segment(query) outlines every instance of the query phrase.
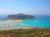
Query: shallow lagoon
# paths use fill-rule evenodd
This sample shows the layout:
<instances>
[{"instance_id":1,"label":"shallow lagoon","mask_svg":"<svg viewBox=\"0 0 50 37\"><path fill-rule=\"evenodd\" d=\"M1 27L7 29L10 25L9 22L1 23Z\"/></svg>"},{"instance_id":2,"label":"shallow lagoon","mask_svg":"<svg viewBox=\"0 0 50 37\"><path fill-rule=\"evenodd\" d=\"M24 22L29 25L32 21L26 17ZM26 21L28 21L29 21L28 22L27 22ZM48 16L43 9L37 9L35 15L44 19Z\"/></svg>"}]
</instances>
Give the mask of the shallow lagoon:
<instances>
[{"instance_id":1,"label":"shallow lagoon","mask_svg":"<svg viewBox=\"0 0 50 37\"><path fill-rule=\"evenodd\" d=\"M11 29L18 29L26 27L39 28L50 28L50 18L48 17L39 17L41 18L31 19L25 19L20 22L15 22L18 20L0 20L0 30Z\"/></svg>"}]
</instances>

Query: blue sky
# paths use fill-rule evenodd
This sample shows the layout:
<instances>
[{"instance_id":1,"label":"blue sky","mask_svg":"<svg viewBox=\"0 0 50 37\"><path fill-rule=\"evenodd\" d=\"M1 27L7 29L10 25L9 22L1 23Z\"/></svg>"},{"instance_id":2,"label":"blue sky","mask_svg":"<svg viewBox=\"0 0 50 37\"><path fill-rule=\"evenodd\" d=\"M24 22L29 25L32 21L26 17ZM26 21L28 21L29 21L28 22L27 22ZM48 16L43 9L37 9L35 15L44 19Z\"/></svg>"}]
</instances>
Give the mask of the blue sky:
<instances>
[{"instance_id":1,"label":"blue sky","mask_svg":"<svg viewBox=\"0 0 50 37\"><path fill-rule=\"evenodd\" d=\"M49 5L50 1L50 0L0 0L0 14L6 14L4 15L8 14L6 15L11 14L22 13L27 14L40 15L49 15L50 13L49 9L50 11L50 3Z\"/></svg>"}]
</instances>

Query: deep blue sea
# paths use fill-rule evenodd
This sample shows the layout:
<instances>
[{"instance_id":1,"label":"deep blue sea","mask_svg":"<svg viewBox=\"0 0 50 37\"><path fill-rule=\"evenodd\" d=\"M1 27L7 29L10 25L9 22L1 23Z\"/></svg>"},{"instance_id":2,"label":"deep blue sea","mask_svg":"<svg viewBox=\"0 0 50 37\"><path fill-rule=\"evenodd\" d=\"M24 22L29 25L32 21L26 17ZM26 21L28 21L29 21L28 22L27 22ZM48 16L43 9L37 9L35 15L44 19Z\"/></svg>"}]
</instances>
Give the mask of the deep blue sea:
<instances>
[{"instance_id":1,"label":"deep blue sea","mask_svg":"<svg viewBox=\"0 0 50 37\"><path fill-rule=\"evenodd\" d=\"M35 17L37 18L33 19L35 18L31 19L25 19L21 22L16 24L16 27L19 27L30 26L34 28L50 28L50 16L46 15L36 15ZM0 20L1 19L5 18L4 19L8 16L3 17L5 16L0 16Z\"/></svg>"}]
</instances>

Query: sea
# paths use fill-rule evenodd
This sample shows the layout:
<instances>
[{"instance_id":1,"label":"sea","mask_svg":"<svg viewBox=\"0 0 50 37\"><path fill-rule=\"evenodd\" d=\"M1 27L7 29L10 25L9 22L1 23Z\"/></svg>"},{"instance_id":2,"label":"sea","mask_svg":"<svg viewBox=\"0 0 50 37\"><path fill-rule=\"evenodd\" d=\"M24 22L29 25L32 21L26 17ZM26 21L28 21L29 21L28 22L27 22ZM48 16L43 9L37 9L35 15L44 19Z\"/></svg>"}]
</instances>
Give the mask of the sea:
<instances>
[{"instance_id":1,"label":"sea","mask_svg":"<svg viewBox=\"0 0 50 37\"><path fill-rule=\"evenodd\" d=\"M16 23L14 26L15 28L21 28L21 27L32 27L32 28L47 28L50 29L50 16L49 15L32 15L36 17L31 19L23 19L23 21L19 23ZM4 19L7 18L7 16L0 16L0 19ZM0 25L2 29L2 27L4 27L4 24L1 25L1 24ZM0 21L3 21L3 20L0 20ZM1 22L0 23L1 23ZM12 28L13 28L13 27Z\"/></svg>"},{"instance_id":2,"label":"sea","mask_svg":"<svg viewBox=\"0 0 50 37\"><path fill-rule=\"evenodd\" d=\"M21 25L19 26L32 26L34 28L50 28L50 16L46 15L36 15L35 17L37 18L33 19L35 18L31 19L22 20L24 21L22 22L17 26Z\"/></svg>"}]
</instances>

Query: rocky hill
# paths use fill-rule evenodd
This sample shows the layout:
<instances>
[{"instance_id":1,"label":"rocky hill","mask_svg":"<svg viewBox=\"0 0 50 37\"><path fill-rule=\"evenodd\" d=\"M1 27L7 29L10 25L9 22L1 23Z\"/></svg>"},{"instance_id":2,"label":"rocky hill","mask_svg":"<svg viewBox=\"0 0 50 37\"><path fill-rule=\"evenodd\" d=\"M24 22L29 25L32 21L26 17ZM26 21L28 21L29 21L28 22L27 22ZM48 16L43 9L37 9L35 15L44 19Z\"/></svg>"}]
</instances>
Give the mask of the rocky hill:
<instances>
[{"instance_id":1,"label":"rocky hill","mask_svg":"<svg viewBox=\"0 0 50 37\"><path fill-rule=\"evenodd\" d=\"M8 15L8 19L30 19L35 18L35 17L31 15L21 14L17 14L13 15Z\"/></svg>"}]
</instances>

